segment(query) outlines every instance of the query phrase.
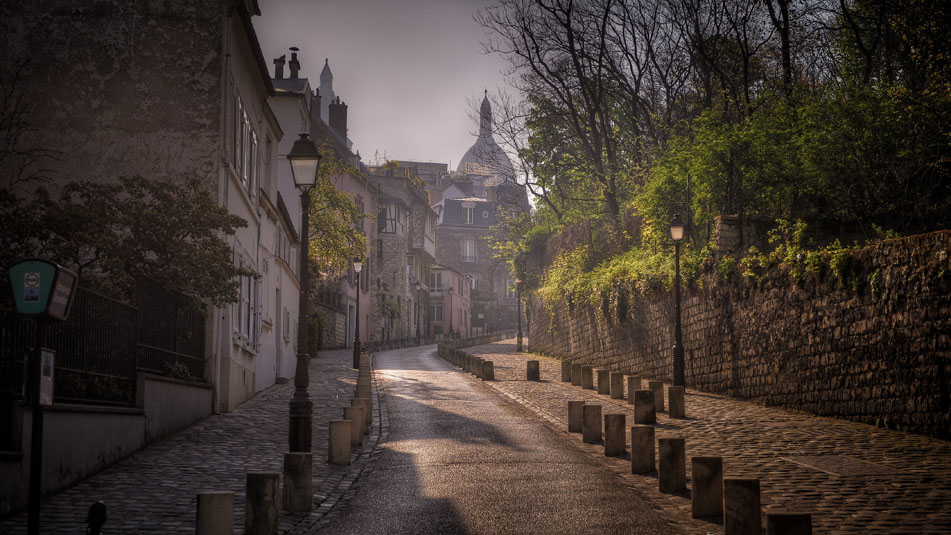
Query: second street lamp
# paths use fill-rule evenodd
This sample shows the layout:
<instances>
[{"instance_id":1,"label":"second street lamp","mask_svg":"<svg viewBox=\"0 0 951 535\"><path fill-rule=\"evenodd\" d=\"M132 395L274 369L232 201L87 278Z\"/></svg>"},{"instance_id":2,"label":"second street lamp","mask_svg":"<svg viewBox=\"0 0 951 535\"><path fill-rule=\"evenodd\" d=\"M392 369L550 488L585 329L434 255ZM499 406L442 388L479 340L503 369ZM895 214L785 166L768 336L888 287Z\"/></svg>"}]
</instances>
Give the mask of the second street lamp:
<instances>
[{"instance_id":1,"label":"second street lamp","mask_svg":"<svg viewBox=\"0 0 951 535\"><path fill-rule=\"evenodd\" d=\"M308 133L301 133L287 156L295 183L301 193L301 243L299 269L300 285L298 327L298 351L294 382L295 391L289 403L290 417L288 439L290 452L310 452L312 441L312 423L313 405L308 393L309 381L309 301L310 285L308 269L310 192L316 182L321 157L313 141L308 138Z\"/></svg>"},{"instance_id":2,"label":"second street lamp","mask_svg":"<svg viewBox=\"0 0 951 535\"><path fill-rule=\"evenodd\" d=\"M452 286L448 287L449 303L449 311L448 309L449 317L449 338L452 339L453 337L453 326L452 319L453 321L452 306L452 297L454 290Z\"/></svg>"},{"instance_id":3,"label":"second street lamp","mask_svg":"<svg viewBox=\"0 0 951 535\"><path fill-rule=\"evenodd\" d=\"M518 327L517 336L517 352L521 352L523 348L523 337L521 323L521 308L520 291L520 287L521 279L515 279L515 287L517 303L517 323Z\"/></svg>"},{"instance_id":4,"label":"second street lamp","mask_svg":"<svg viewBox=\"0 0 951 535\"><path fill-rule=\"evenodd\" d=\"M415 284L416 294L417 299L416 314L416 338L415 342L418 347L421 343L420 330L420 325L422 317L421 308L421 299L420 295L421 285L418 279Z\"/></svg>"},{"instance_id":5,"label":"second street lamp","mask_svg":"<svg viewBox=\"0 0 951 535\"><path fill-rule=\"evenodd\" d=\"M683 238L684 230L684 224L679 215L675 215L672 220L670 226L671 236L675 245L675 278L674 282L675 298L675 316L673 358L673 382L674 386L685 386L685 372L684 351L682 337L681 314L681 286L679 264L679 258L680 244Z\"/></svg>"},{"instance_id":6,"label":"second street lamp","mask_svg":"<svg viewBox=\"0 0 951 535\"><path fill-rule=\"evenodd\" d=\"M361 349L361 345L359 329L360 303L360 275L362 268L362 264L359 258L355 258L353 264L353 268L356 275L356 301L355 324L354 341L352 367L359 370L359 364Z\"/></svg>"}]
</instances>

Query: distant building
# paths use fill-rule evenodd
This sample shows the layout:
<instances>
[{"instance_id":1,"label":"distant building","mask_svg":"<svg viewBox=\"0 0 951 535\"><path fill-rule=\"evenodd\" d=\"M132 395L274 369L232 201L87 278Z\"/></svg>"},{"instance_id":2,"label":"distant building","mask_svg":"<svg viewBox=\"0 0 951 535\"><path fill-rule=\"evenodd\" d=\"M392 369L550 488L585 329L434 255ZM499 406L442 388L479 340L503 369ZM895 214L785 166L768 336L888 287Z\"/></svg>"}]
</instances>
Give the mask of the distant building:
<instances>
[{"instance_id":1,"label":"distant building","mask_svg":"<svg viewBox=\"0 0 951 535\"><path fill-rule=\"evenodd\" d=\"M456 270L439 264L434 264L430 277L429 310L430 330L431 336L438 340L451 337L467 337L473 335L470 321L471 307L470 299L471 295L470 281Z\"/></svg>"}]
</instances>

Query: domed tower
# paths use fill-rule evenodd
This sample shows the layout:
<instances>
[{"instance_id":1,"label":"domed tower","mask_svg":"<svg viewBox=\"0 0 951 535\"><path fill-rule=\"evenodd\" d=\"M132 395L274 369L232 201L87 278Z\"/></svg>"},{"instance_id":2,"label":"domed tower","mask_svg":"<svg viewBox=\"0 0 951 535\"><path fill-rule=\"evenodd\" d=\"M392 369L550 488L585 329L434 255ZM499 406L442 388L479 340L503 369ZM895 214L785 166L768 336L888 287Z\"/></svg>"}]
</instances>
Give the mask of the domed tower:
<instances>
[{"instance_id":1,"label":"domed tower","mask_svg":"<svg viewBox=\"0 0 951 535\"><path fill-rule=\"evenodd\" d=\"M485 177L485 186L494 186L506 182L515 182L515 171L508 156L496 142L492 134L492 113L486 90L485 95L480 107L480 128L477 140L464 155L457 166L456 172L467 175L479 175Z\"/></svg>"}]
</instances>

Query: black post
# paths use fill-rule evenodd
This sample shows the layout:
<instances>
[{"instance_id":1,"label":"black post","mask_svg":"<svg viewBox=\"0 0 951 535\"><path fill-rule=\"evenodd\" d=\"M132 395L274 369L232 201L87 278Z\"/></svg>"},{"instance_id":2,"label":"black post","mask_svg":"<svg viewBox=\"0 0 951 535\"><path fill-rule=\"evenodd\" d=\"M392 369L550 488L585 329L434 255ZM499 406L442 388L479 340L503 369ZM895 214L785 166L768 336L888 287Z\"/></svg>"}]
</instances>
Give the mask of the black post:
<instances>
[{"instance_id":1,"label":"black post","mask_svg":"<svg viewBox=\"0 0 951 535\"><path fill-rule=\"evenodd\" d=\"M520 290L519 285L520 284L516 283L517 311L517 322L518 326L517 337L517 352L521 352L523 348L523 337L521 323L521 309Z\"/></svg>"},{"instance_id":2,"label":"black post","mask_svg":"<svg viewBox=\"0 0 951 535\"><path fill-rule=\"evenodd\" d=\"M449 338L452 339L453 330L453 326L452 322L453 318L452 311L452 296L453 292L448 291L449 299Z\"/></svg>"},{"instance_id":3,"label":"black post","mask_svg":"<svg viewBox=\"0 0 951 535\"><path fill-rule=\"evenodd\" d=\"M360 300L360 272L355 275L357 279L356 304L356 311L355 326L354 343L352 363L352 368L359 369L360 356L361 350L361 344L359 332Z\"/></svg>"},{"instance_id":4,"label":"black post","mask_svg":"<svg viewBox=\"0 0 951 535\"><path fill-rule=\"evenodd\" d=\"M674 386L685 386L685 372L684 351L682 337L681 314L681 284L679 266L679 241L675 241L675 279L674 283L675 297L675 341L673 349L674 358L673 365L674 378L673 378Z\"/></svg>"},{"instance_id":5,"label":"black post","mask_svg":"<svg viewBox=\"0 0 951 535\"><path fill-rule=\"evenodd\" d=\"M313 405L308 393L309 381L309 354L308 350L309 314L309 278L307 256L309 245L309 224L310 190L308 189L301 194L302 219L301 232L301 246L299 267L300 271L299 321L298 334L298 351L294 381L295 391L289 403L290 423L288 439L290 452L310 452L312 441L312 423Z\"/></svg>"},{"instance_id":6,"label":"black post","mask_svg":"<svg viewBox=\"0 0 951 535\"><path fill-rule=\"evenodd\" d=\"M421 294L419 288L417 288L417 304L416 327L416 338L415 342L418 347L421 342L420 325L422 318Z\"/></svg>"},{"instance_id":7,"label":"black post","mask_svg":"<svg viewBox=\"0 0 951 535\"><path fill-rule=\"evenodd\" d=\"M42 350L46 345L48 322L47 318L37 318L36 323L36 346L34 350L34 356L30 364L29 377L32 412L30 477L28 501L28 535L39 535L41 493L43 438L43 409L40 403L40 386Z\"/></svg>"}]
</instances>

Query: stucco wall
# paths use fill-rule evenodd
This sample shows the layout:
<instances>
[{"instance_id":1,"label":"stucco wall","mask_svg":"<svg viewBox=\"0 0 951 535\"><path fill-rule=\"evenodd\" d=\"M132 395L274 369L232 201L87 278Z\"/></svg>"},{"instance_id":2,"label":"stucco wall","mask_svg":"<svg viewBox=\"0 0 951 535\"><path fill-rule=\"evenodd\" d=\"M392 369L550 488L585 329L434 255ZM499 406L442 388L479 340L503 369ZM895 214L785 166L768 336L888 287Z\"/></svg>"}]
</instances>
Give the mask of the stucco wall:
<instances>
[{"instance_id":1,"label":"stucco wall","mask_svg":"<svg viewBox=\"0 0 951 535\"><path fill-rule=\"evenodd\" d=\"M822 415L846 418L871 424L887 424L923 434L951 439L951 401L948 384L951 368L951 232L936 233L887 241L853 253L845 283L831 272L796 283L786 274L774 269L760 282L736 276L724 281L710 269L697 284L684 289L683 312L686 382L690 387ZM628 295L622 321L613 324L589 304L543 303L537 296L530 299L530 337L533 350L614 370L670 381L673 337L673 301L670 293L651 298Z\"/></svg>"},{"instance_id":2,"label":"stucco wall","mask_svg":"<svg viewBox=\"0 0 951 535\"><path fill-rule=\"evenodd\" d=\"M146 442L154 442L211 415L213 406L213 390L211 385L148 374L139 374L137 390L137 406L145 409L146 423Z\"/></svg>"}]
</instances>

